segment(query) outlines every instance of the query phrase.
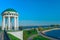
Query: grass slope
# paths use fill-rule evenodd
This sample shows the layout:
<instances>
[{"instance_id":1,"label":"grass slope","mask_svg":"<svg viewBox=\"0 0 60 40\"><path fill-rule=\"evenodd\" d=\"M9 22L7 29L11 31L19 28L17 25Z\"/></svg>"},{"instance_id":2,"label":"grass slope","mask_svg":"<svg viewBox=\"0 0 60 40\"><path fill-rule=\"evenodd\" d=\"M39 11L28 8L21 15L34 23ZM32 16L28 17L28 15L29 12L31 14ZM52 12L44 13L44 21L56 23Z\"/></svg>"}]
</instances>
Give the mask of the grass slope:
<instances>
[{"instance_id":1,"label":"grass slope","mask_svg":"<svg viewBox=\"0 0 60 40\"><path fill-rule=\"evenodd\" d=\"M24 30L23 33L23 39L26 40L30 37L30 36L35 35L37 34L37 30L36 29L32 29L30 30ZM34 37L33 40L51 40L40 35L38 35ZM48 29L43 29L46 30Z\"/></svg>"},{"instance_id":2,"label":"grass slope","mask_svg":"<svg viewBox=\"0 0 60 40\"><path fill-rule=\"evenodd\" d=\"M23 39L26 40L31 36L38 33L37 32L35 29L30 29L32 30L24 30L23 33Z\"/></svg>"},{"instance_id":3,"label":"grass slope","mask_svg":"<svg viewBox=\"0 0 60 40\"><path fill-rule=\"evenodd\" d=\"M49 40L51 39L45 38L43 37L39 35L39 36L34 37L33 40Z\"/></svg>"}]
</instances>

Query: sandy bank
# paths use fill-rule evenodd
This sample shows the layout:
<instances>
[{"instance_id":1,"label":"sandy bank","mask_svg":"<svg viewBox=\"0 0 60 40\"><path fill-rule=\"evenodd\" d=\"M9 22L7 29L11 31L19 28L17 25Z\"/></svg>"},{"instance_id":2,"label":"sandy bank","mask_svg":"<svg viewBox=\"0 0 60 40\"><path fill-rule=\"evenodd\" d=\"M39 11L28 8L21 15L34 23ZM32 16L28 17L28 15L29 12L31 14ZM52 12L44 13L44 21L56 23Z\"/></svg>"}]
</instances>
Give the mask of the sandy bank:
<instances>
[{"instance_id":1,"label":"sandy bank","mask_svg":"<svg viewBox=\"0 0 60 40\"><path fill-rule=\"evenodd\" d=\"M43 31L41 32L43 33L54 30L60 30L60 28L56 28L52 29Z\"/></svg>"}]
</instances>

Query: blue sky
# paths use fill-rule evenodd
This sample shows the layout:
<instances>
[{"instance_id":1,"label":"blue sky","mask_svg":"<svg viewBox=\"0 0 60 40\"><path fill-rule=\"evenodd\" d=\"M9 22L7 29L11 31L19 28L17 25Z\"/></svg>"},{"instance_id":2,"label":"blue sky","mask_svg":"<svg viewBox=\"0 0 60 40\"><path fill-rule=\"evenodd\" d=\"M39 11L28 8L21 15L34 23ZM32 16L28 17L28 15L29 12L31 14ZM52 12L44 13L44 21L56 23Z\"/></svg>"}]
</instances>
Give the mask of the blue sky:
<instances>
[{"instance_id":1,"label":"blue sky","mask_svg":"<svg viewBox=\"0 0 60 40\"><path fill-rule=\"evenodd\" d=\"M19 14L19 21L20 25L34 25L47 24L60 24L60 0L0 0L0 15L5 9L10 8L12 8L16 10ZM2 16L0 16L0 22L2 22Z\"/></svg>"}]
</instances>

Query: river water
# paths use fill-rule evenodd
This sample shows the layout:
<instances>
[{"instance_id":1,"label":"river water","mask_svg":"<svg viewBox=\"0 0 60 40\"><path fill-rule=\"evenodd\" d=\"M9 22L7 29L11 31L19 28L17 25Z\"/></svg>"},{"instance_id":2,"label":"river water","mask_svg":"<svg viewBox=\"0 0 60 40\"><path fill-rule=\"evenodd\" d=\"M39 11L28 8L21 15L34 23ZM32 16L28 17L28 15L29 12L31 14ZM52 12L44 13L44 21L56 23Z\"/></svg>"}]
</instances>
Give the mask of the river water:
<instances>
[{"instance_id":1,"label":"river water","mask_svg":"<svg viewBox=\"0 0 60 40\"><path fill-rule=\"evenodd\" d=\"M46 34L47 36L55 38L60 40L60 29L58 30L54 30L47 32L45 32L45 36Z\"/></svg>"}]
</instances>

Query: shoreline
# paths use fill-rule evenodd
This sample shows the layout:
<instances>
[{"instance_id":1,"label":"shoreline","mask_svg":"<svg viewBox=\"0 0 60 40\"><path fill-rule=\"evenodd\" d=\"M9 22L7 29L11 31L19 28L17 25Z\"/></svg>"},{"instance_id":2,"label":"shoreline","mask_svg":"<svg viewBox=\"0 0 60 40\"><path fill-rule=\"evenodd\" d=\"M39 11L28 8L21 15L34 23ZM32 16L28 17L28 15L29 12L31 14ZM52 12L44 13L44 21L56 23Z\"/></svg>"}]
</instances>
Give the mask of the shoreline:
<instances>
[{"instance_id":1,"label":"shoreline","mask_svg":"<svg viewBox=\"0 0 60 40\"><path fill-rule=\"evenodd\" d=\"M48 38L52 40L58 40L58 38L52 37L45 35L45 32L48 32L54 30L60 30L60 28L54 28L52 29L43 31L39 32L42 33L40 35L46 38Z\"/></svg>"},{"instance_id":2,"label":"shoreline","mask_svg":"<svg viewBox=\"0 0 60 40\"><path fill-rule=\"evenodd\" d=\"M46 31L47 32L54 30L59 30L60 28L55 28L51 29L42 31L42 32L44 35Z\"/></svg>"}]
</instances>

